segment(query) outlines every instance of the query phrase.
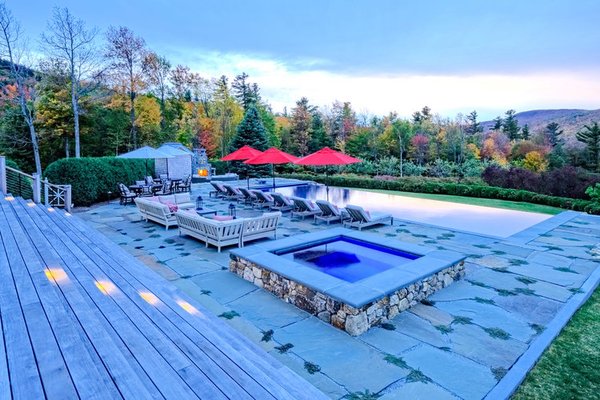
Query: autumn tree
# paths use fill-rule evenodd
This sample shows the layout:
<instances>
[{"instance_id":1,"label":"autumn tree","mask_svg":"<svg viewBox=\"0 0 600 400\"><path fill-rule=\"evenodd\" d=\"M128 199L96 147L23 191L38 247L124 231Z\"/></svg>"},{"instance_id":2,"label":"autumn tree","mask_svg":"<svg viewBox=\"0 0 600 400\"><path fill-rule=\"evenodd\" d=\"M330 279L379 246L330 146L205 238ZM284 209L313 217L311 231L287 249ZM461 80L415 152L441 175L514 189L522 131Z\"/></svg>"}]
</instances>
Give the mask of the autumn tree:
<instances>
[{"instance_id":1,"label":"autumn tree","mask_svg":"<svg viewBox=\"0 0 600 400\"><path fill-rule=\"evenodd\" d=\"M164 57L160 56L154 52L149 52L145 54L142 65L142 69L147 78L148 83L159 100L161 112L161 128L163 131L166 127L165 113L166 115L166 104L165 102L168 91L168 81L171 70L171 63Z\"/></svg>"},{"instance_id":2,"label":"autumn tree","mask_svg":"<svg viewBox=\"0 0 600 400\"><path fill-rule=\"evenodd\" d=\"M230 91L227 77L222 76L214 84L213 100L212 104L213 110L213 115L215 119L215 127L217 139L220 145L221 158L223 157L235 132L235 127L241 119L242 111L239 105L237 104Z\"/></svg>"},{"instance_id":3,"label":"autumn tree","mask_svg":"<svg viewBox=\"0 0 600 400\"><path fill-rule=\"evenodd\" d=\"M146 53L145 48L145 41L141 38L135 35L128 27L110 27L107 36L108 46L106 50L105 56L110 63L110 66L117 85L123 87L129 98L130 130L130 137L132 148L138 148L138 141L136 125L136 117L135 100L137 95L144 87L143 60Z\"/></svg>"},{"instance_id":4,"label":"autumn tree","mask_svg":"<svg viewBox=\"0 0 600 400\"><path fill-rule=\"evenodd\" d=\"M594 122L590 125L585 125L583 130L576 133L577 140L586 144L589 159L589 163L592 168L596 168L597 172L600 172L600 127L597 122Z\"/></svg>"},{"instance_id":5,"label":"autumn tree","mask_svg":"<svg viewBox=\"0 0 600 400\"><path fill-rule=\"evenodd\" d=\"M91 90L90 84L99 74L97 53L94 42L98 32L97 28L87 28L83 20L77 18L66 8L55 8L51 19L48 25L48 33L42 34L42 41L51 56L65 63L70 80L70 88L71 106L73 117L75 148L75 157L79 159L81 155L80 136L80 97Z\"/></svg>"},{"instance_id":6,"label":"autumn tree","mask_svg":"<svg viewBox=\"0 0 600 400\"><path fill-rule=\"evenodd\" d=\"M429 139L425 134L419 133L412 137L410 144L413 156L418 165L423 165L426 159L427 154L429 149Z\"/></svg>"},{"instance_id":7,"label":"autumn tree","mask_svg":"<svg viewBox=\"0 0 600 400\"><path fill-rule=\"evenodd\" d=\"M33 152L36 171L37 174L42 175L42 170L37 131L36 133L33 99L35 95L34 85L30 70L23 66L24 45L21 39L21 29L19 23L14 18L10 10L6 7L5 3L0 3L0 28L1 32L0 43L0 57L8 61L9 67L9 76L16 88L16 98L18 101L22 115L29 129L31 144Z\"/></svg>"}]
</instances>

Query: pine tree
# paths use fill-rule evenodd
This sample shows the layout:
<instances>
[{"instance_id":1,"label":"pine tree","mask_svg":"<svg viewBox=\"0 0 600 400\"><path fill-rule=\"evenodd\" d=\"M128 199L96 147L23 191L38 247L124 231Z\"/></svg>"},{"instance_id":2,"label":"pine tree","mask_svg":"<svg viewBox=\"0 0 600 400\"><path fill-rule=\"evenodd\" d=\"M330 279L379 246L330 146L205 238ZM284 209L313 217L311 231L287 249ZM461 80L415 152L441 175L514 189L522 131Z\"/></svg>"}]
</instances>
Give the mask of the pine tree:
<instances>
[{"instance_id":1,"label":"pine tree","mask_svg":"<svg viewBox=\"0 0 600 400\"><path fill-rule=\"evenodd\" d=\"M483 129L477 119L478 116L476 111L473 111L467 115L468 124L465 130L465 133L471 136L483 131Z\"/></svg>"},{"instance_id":2,"label":"pine tree","mask_svg":"<svg viewBox=\"0 0 600 400\"><path fill-rule=\"evenodd\" d=\"M507 135L510 140L517 140L519 137L519 133L520 129L518 125L518 121L515 117L515 110L510 110L506 111L504 119L502 123L502 128L503 132Z\"/></svg>"},{"instance_id":3,"label":"pine tree","mask_svg":"<svg viewBox=\"0 0 600 400\"><path fill-rule=\"evenodd\" d=\"M493 129L494 131L498 131L502 129L503 119L499 116L492 121L494 121L494 125Z\"/></svg>"},{"instance_id":4,"label":"pine tree","mask_svg":"<svg viewBox=\"0 0 600 400\"><path fill-rule=\"evenodd\" d=\"M309 152L311 153L319 150L324 147L333 147L333 142L331 138L327 133L320 113L318 111L313 113L311 123L310 134L311 132L311 138L309 144Z\"/></svg>"},{"instance_id":5,"label":"pine tree","mask_svg":"<svg viewBox=\"0 0 600 400\"><path fill-rule=\"evenodd\" d=\"M268 143L266 135L266 131L255 105L251 104L248 108L241 123L238 125L236 133L230 144L229 151L232 152L246 145L250 146L258 150L263 151L268 148ZM269 165L248 165L241 162L232 162L231 171L237 173L242 177L267 175L270 170Z\"/></svg>"},{"instance_id":6,"label":"pine tree","mask_svg":"<svg viewBox=\"0 0 600 400\"><path fill-rule=\"evenodd\" d=\"M521 134L523 140L528 140L530 135L530 132L528 124L525 124L522 129Z\"/></svg>"},{"instance_id":7,"label":"pine tree","mask_svg":"<svg viewBox=\"0 0 600 400\"><path fill-rule=\"evenodd\" d=\"M552 147L556 146L563 143L563 140L561 136L563 134L563 130L559 129L560 127L558 123L552 122L547 125L545 131L545 135L548 141Z\"/></svg>"},{"instance_id":8,"label":"pine tree","mask_svg":"<svg viewBox=\"0 0 600 400\"><path fill-rule=\"evenodd\" d=\"M576 139L586 144L589 155L589 163L591 167L595 167L598 172L600 172L600 127L597 122L593 122L592 126L584 125L585 131L581 131L576 133Z\"/></svg>"}]
</instances>

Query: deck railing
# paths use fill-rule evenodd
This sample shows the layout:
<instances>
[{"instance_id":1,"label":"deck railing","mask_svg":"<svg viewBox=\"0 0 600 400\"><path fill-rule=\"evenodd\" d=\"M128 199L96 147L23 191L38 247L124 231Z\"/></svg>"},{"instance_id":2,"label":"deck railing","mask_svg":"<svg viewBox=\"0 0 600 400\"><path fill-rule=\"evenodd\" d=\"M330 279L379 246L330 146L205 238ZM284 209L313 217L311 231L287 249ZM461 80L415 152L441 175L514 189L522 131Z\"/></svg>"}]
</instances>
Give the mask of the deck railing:
<instances>
[{"instance_id":1,"label":"deck railing","mask_svg":"<svg viewBox=\"0 0 600 400\"><path fill-rule=\"evenodd\" d=\"M6 160L4 156L0 156L0 191L5 195L10 194L14 196L30 199L37 204L43 203L48 207L61 207L66 209L70 213L72 205L71 185L57 185L49 183L46 178L43 182L39 175L35 173L30 175L16 169L6 166Z\"/></svg>"}]
</instances>

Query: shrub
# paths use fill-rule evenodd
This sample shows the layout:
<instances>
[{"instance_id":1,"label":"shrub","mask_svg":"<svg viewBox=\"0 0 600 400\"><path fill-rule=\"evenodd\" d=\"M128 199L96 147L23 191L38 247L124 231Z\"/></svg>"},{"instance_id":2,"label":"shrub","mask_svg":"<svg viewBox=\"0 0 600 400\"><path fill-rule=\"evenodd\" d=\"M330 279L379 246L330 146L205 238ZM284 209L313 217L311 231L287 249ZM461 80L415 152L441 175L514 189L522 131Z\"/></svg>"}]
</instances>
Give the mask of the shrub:
<instances>
[{"instance_id":1,"label":"shrub","mask_svg":"<svg viewBox=\"0 0 600 400\"><path fill-rule=\"evenodd\" d=\"M427 167L421 166L409 161L403 163L403 172L405 176L422 176L425 172Z\"/></svg>"},{"instance_id":2,"label":"shrub","mask_svg":"<svg viewBox=\"0 0 600 400\"><path fill-rule=\"evenodd\" d=\"M590 186L586 189L585 193L595 202L600 204L600 183L596 183L595 186Z\"/></svg>"},{"instance_id":3,"label":"shrub","mask_svg":"<svg viewBox=\"0 0 600 400\"><path fill-rule=\"evenodd\" d=\"M109 157L99 158L79 158L61 159L49 164L44 173L44 177L48 179L50 183L59 184L70 184L72 188L72 197L74 204L86 206L108 198L108 191L112 192L114 198L118 195L118 183L129 185L143 178L146 174L146 161L142 159L129 159ZM154 171L154 160L147 160L148 171Z\"/></svg>"},{"instance_id":4,"label":"shrub","mask_svg":"<svg viewBox=\"0 0 600 400\"><path fill-rule=\"evenodd\" d=\"M519 168L514 168L506 169L496 166L489 166L482 174L483 180L490 185L499 187L526 190L546 195L582 199L586 198L585 193L586 188L596 183L600 182L600 175L587 173L586 171L569 166L538 174L528 170Z\"/></svg>"},{"instance_id":5,"label":"shrub","mask_svg":"<svg viewBox=\"0 0 600 400\"><path fill-rule=\"evenodd\" d=\"M559 208L568 209L596 214L600 214L600 204L586 200L552 196L536 193L530 191L488 186L477 184L459 183L441 179L416 177L397 178L393 180L385 179L373 179L369 177L364 177L345 175L335 175L329 176L304 174L282 175L288 178L307 180L311 180L333 186L412 192L436 194L445 194L461 196L474 197L526 202L551 206Z\"/></svg>"}]
</instances>

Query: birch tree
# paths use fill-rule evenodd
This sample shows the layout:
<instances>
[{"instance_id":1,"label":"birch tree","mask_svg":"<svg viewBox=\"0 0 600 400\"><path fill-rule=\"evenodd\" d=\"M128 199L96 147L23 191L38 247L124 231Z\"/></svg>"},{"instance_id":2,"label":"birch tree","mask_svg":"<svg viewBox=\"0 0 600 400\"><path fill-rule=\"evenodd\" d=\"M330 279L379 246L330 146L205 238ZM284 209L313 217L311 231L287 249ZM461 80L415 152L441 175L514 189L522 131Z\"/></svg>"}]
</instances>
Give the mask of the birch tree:
<instances>
[{"instance_id":1,"label":"birch tree","mask_svg":"<svg viewBox=\"0 0 600 400\"><path fill-rule=\"evenodd\" d=\"M36 172L41 176L42 170L39 150L38 137L34 123L35 119L34 109L32 100L35 92L27 68L23 66L23 58L26 48L25 44L21 39L21 29L19 23L15 19L11 12L6 6L3 1L0 5L0 28L1 32L0 45L0 57L8 61L9 65L9 74L10 78L15 84L17 91L17 97L22 114L29 129L32 148L33 149Z\"/></svg>"},{"instance_id":2,"label":"birch tree","mask_svg":"<svg viewBox=\"0 0 600 400\"><path fill-rule=\"evenodd\" d=\"M74 17L67 8L54 8L52 19L48 22L48 33L42 34L42 41L51 56L64 62L67 68L70 79L71 93L71 105L74 123L75 155L76 159L81 156L80 141L80 97L87 92L89 86L81 83L86 79L91 80L97 76L97 53L93 44L98 32L96 28L87 28L83 20Z\"/></svg>"}]
</instances>

